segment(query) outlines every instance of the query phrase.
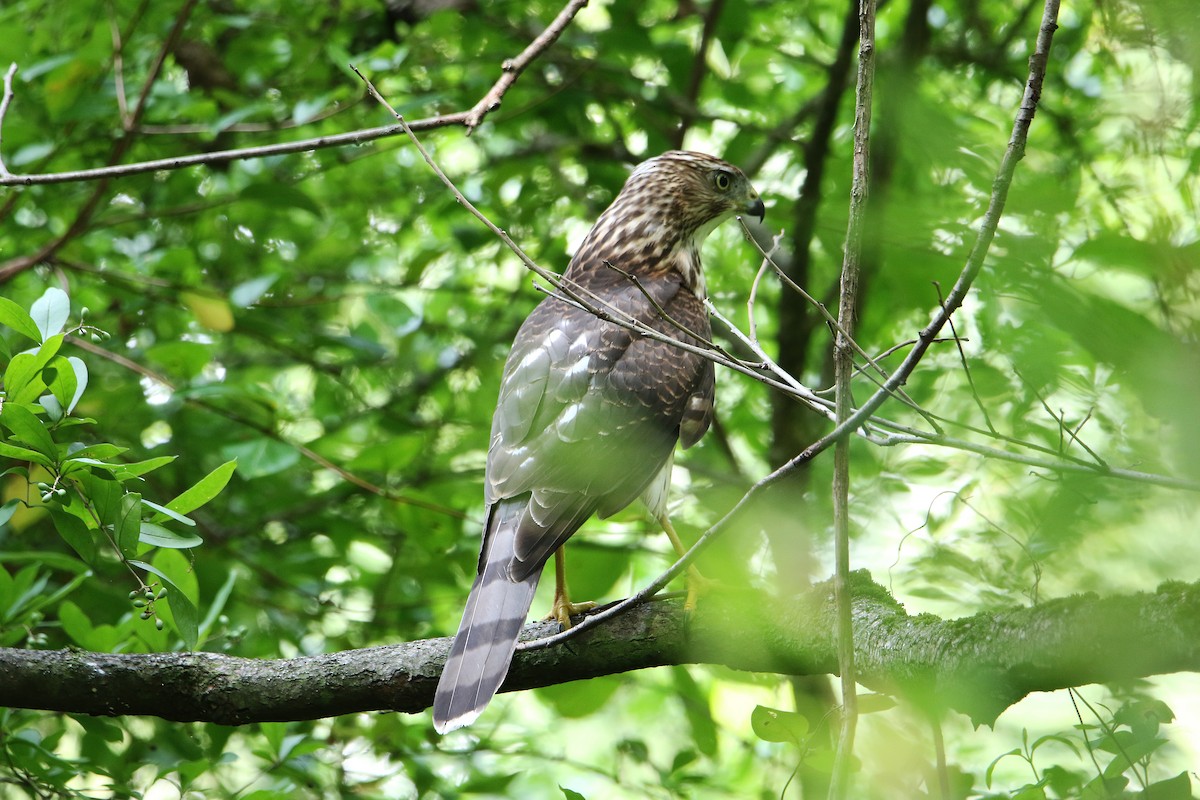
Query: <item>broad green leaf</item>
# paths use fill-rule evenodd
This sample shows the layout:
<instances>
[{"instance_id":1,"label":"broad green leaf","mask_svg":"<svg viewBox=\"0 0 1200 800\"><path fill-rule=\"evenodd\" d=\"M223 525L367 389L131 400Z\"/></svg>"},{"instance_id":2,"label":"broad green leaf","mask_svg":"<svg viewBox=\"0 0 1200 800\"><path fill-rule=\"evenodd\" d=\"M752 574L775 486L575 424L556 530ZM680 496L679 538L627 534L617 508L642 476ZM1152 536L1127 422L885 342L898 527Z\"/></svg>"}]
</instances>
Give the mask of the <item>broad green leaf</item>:
<instances>
[{"instance_id":1,"label":"broad green leaf","mask_svg":"<svg viewBox=\"0 0 1200 800\"><path fill-rule=\"evenodd\" d=\"M85 446L71 452L69 458L64 460L64 463L72 459L81 458L90 458L103 461L111 459L125 452L129 449L109 443L102 443L104 442Z\"/></svg>"},{"instance_id":2,"label":"broad green leaf","mask_svg":"<svg viewBox=\"0 0 1200 800\"><path fill-rule=\"evenodd\" d=\"M161 456L136 462L118 465L120 467L119 471L122 478L126 476L133 477L139 477L162 467L175 461L179 457L175 456Z\"/></svg>"},{"instance_id":3,"label":"broad green leaf","mask_svg":"<svg viewBox=\"0 0 1200 800\"><path fill-rule=\"evenodd\" d=\"M88 528L86 524L78 516L56 508L51 507L49 511L55 527L60 536L77 552L84 562L94 565L97 549L96 538L97 532Z\"/></svg>"},{"instance_id":4,"label":"broad green leaf","mask_svg":"<svg viewBox=\"0 0 1200 800\"><path fill-rule=\"evenodd\" d=\"M37 325L27 312L17 304L6 298L0 296L0 324L4 325L26 337L36 342L41 342L43 338Z\"/></svg>"},{"instance_id":5,"label":"broad green leaf","mask_svg":"<svg viewBox=\"0 0 1200 800\"><path fill-rule=\"evenodd\" d=\"M166 509L179 514L187 514L205 505L219 494L224 488L233 474L238 464L236 458L220 465L191 487L166 504Z\"/></svg>"},{"instance_id":6,"label":"broad green leaf","mask_svg":"<svg viewBox=\"0 0 1200 800\"><path fill-rule=\"evenodd\" d=\"M237 461L237 471L248 480L272 475L289 468L298 462L300 457L299 452L291 446L263 436L246 442L226 446L222 451L223 455Z\"/></svg>"},{"instance_id":7,"label":"broad green leaf","mask_svg":"<svg viewBox=\"0 0 1200 800\"><path fill-rule=\"evenodd\" d=\"M53 460L33 450L10 444L4 442L0 442L0 456L25 461L32 461L48 468L52 465Z\"/></svg>"},{"instance_id":8,"label":"broad green leaf","mask_svg":"<svg viewBox=\"0 0 1200 800\"><path fill-rule=\"evenodd\" d=\"M45 391L46 387L41 377L41 369L36 355L32 353L20 353L12 358L4 372L4 385L8 400L14 402L30 402Z\"/></svg>"},{"instance_id":9,"label":"broad green leaf","mask_svg":"<svg viewBox=\"0 0 1200 800\"><path fill-rule=\"evenodd\" d=\"M79 484L101 525L106 526L109 530L118 531L122 518L122 499L124 492L121 484L103 473L87 473L79 477Z\"/></svg>"},{"instance_id":10,"label":"broad green leaf","mask_svg":"<svg viewBox=\"0 0 1200 800\"><path fill-rule=\"evenodd\" d=\"M144 544L156 547L175 549L189 549L203 544L203 540L199 536L190 533L186 534L176 532L151 522L142 522L140 530L140 541Z\"/></svg>"},{"instance_id":11,"label":"broad green leaf","mask_svg":"<svg viewBox=\"0 0 1200 800\"><path fill-rule=\"evenodd\" d=\"M125 494L121 497L118 523L115 529L115 537L121 555L128 560L137 554L140 537L141 515L141 494L131 492Z\"/></svg>"},{"instance_id":12,"label":"broad green leaf","mask_svg":"<svg viewBox=\"0 0 1200 800\"><path fill-rule=\"evenodd\" d=\"M52 462L57 461L57 448L47 429L34 413L24 406L14 402L5 402L0 413L0 423L12 433L19 444L35 450Z\"/></svg>"},{"instance_id":13,"label":"broad green leaf","mask_svg":"<svg viewBox=\"0 0 1200 800\"><path fill-rule=\"evenodd\" d=\"M19 403L31 403L46 390L47 376L43 374L43 369L56 356L64 338L60 335L49 337L36 351L21 353L14 357L5 370L4 382L8 400Z\"/></svg>"},{"instance_id":14,"label":"broad green leaf","mask_svg":"<svg viewBox=\"0 0 1200 800\"><path fill-rule=\"evenodd\" d=\"M53 394L47 394L38 398L37 403L45 410L47 419L53 424L58 422L63 419L64 415L63 408Z\"/></svg>"},{"instance_id":15,"label":"broad green leaf","mask_svg":"<svg viewBox=\"0 0 1200 800\"><path fill-rule=\"evenodd\" d=\"M796 712L781 710L759 705L751 712L751 724L755 734L764 741L801 745L808 735L810 726L807 718Z\"/></svg>"},{"instance_id":16,"label":"broad green leaf","mask_svg":"<svg viewBox=\"0 0 1200 800\"><path fill-rule=\"evenodd\" d=\"M63 328L69 316L70 310L69 298L65 292L55 287L51 287L31 306L30 315L40 333L43 341L59 333Z\"/></svg>"},{"instance_id":17,"label":"broad green leaf","mask_svg":"<svg viewBox=\"0 0 1200 800\"><path fill-rule=\"evenodd\" d=\"M77 381L75 369L72 364L66 357L56 356L49 364L44 371L44 375L53 369L53 378L47 381L48 388L58 403L60 408L64 410L72 405L77 393Z\"/></svg>"}]
</instances>

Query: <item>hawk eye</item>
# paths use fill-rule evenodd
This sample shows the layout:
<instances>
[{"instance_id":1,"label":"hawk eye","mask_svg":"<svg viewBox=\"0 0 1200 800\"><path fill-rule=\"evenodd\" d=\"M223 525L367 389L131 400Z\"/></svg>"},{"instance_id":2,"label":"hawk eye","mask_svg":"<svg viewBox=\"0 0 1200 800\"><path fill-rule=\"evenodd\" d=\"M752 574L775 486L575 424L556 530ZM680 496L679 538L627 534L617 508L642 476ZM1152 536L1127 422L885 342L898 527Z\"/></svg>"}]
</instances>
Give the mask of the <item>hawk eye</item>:
<instances>
[{"instance_id":1,"label":"hawk eye","mask_svg":"<svg viewBox=\"0 0 1200 800\"><path fill-rule=\"evenodd\" d=\"M715 186L722 191L728 190L731 186L732 180L730 173L726 171L722 170L715 173L714 180Z\"/></svg>"}]
</instances>

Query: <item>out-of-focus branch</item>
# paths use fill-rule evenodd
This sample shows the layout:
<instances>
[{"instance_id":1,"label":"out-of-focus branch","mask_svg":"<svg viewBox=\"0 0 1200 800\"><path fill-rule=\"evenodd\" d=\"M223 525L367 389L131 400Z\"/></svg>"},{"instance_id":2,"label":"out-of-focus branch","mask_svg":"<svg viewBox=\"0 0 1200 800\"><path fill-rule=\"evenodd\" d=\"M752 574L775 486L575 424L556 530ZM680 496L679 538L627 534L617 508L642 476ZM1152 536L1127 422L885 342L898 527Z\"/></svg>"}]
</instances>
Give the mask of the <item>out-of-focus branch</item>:
<instances>
[{"instance_id":1,"label":"out-of-focus branch","mask_svg":"<svg viewBox=\"0 0 1200 800\"><path fill-rule=\"evenodd\" d=\"M1200 584L1174 584L1146 593L1099 598L1089 594L947 621L928 614L911 616L863 572L852 574L855 645L860 682L875 690L901 694L932 709L955 709L970 716L975 724L991 724L1002 711L1029 693L1183 671L1200 672ZM444 638L285 660L261 660L206 653L108 654L71 650L0 649L0 706L99 715L150 715L172 720L230 724L319 718L379 709L417 713L429 707L451 640ZM517 653L502 691L515 691L667 664L708 663L749 671L793 675L827 674L837 669L832 588L828 581L797 597L779 598L760 592L714 592L688 617L679 600L649 603L592 631L571 646ZM526 624L521 638L544 636L557 622Z\"/></svg>"}]
</instances>

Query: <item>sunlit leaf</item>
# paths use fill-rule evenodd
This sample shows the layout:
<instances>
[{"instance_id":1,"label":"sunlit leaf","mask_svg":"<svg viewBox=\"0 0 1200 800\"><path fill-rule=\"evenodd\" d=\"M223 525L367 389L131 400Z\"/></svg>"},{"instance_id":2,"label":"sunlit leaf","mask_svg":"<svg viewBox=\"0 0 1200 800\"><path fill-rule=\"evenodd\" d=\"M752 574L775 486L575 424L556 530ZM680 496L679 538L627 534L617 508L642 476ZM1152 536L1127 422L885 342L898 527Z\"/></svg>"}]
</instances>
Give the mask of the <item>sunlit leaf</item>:
<instances>
[{"instance_id":1,"label":"sunlit leaf","mask_svg":"<svg viewBox=\"0 0 1200 800\"><path fill-rule=\"evenodd\" d=\"M70 310L70 303L66 293L55 287L49 287L44 293L31 307L29 316L34 322L40 334L40 340L44 341L57 334L62 330L69 316Z\"/></svg>"}]
</instances>

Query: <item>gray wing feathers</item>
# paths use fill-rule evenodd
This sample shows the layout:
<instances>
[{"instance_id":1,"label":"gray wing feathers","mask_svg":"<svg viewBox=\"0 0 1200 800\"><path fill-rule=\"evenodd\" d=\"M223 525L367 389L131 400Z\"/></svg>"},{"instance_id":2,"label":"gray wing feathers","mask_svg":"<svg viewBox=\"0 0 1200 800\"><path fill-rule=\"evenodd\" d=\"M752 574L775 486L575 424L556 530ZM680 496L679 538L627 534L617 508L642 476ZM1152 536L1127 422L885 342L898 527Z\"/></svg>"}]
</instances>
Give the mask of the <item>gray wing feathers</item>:
<instances>
[{"instance_id":1,"label":"gray wing feathers","mask_svg":"<svg viewBox=\"0 0 1200 800\"><path fill-rule=\"evenodd\" d=\"M519 634L528 613L541 572L540 568L529 572L517 580L509 574L518 524L525 510L525 497L500 502L491 508L480 568L471 590L460 626L438 685L434 702L434 727L441 734L470 724L479 716L505 679Z\"/></svg>"}]
</instances>

